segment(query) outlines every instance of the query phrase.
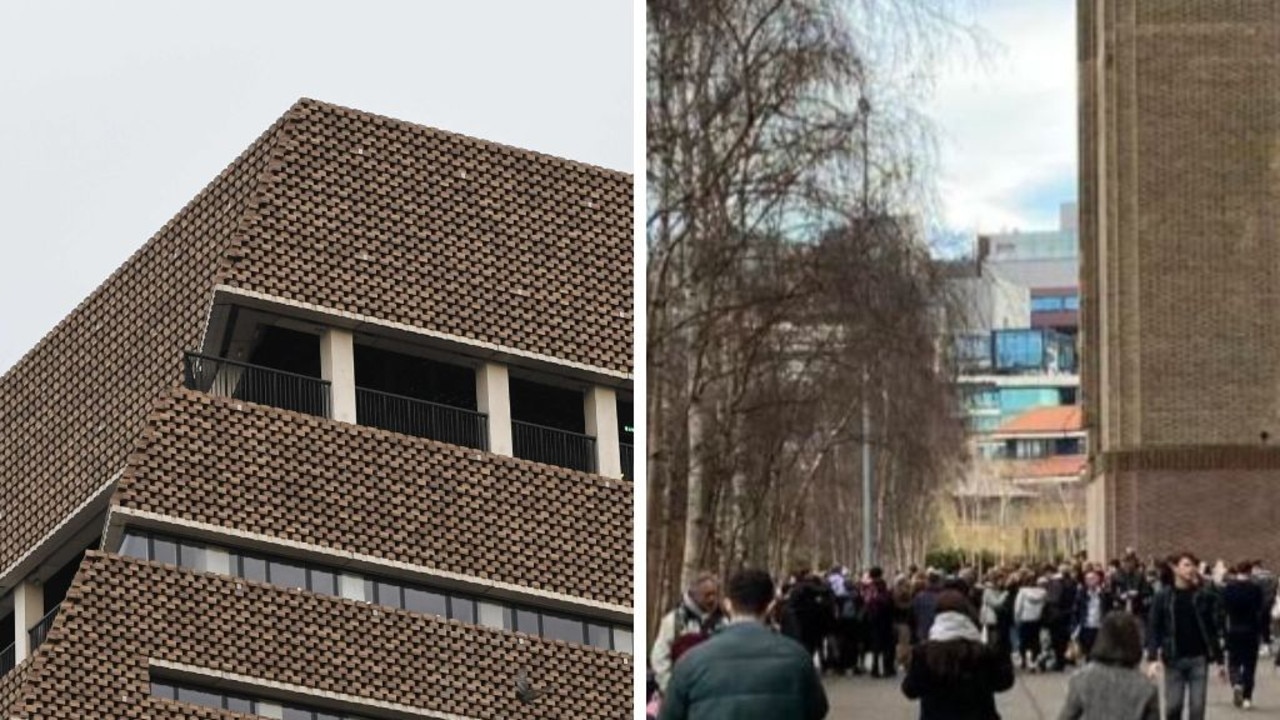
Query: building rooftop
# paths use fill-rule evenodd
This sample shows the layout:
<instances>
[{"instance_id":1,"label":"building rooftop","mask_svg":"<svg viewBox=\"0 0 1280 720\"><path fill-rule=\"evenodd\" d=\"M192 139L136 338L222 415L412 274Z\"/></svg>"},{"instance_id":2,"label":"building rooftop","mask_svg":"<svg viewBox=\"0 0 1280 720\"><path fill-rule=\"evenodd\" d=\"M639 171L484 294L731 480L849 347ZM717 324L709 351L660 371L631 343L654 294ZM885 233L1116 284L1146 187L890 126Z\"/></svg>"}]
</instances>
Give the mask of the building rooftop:
<instances>
[{"instance_id":1,"label":"building rooftop","mask_svg":"<svg viewBox=\"0 0 1280 720\"><path fill-rule=\"evenodd\" d=\"M1013 418L1002 425L995 431L998 435L1069 433L1083 432L1081 409L1076 405L1066 405L1034 408Z\"/></svg>"}]
</instances>

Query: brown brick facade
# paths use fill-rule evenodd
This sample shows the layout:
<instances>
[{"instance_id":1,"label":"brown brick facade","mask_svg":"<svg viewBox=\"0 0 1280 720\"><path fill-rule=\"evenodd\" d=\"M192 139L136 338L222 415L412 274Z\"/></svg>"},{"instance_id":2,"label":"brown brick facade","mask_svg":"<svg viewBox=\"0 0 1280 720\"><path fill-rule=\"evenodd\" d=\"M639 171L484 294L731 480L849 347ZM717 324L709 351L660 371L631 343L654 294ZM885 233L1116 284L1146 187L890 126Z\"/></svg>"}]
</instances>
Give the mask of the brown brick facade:
<instances>
[{"instance_id":1,"label":"brown brick facade","mask_svg":"<svg viewBox=\"0 0 1280 720\"><path fill-rule=\"evenodd\" d=\"M384 431L178 389L160 400L113 501L113 505L451 572L629 607L632 602L631 483Z\"/></svg>"},{"instance_id":2,"label":"brown brick facade","mask_svg":"<svg viewBox=\"0 0 1280 720\"><path fill-rule=\"evenodd\" d=\"M630 718L632 655L589 647L586 622L611 633L603 645L623 647L624 609L632 606L632 483L182 389L183 351L202 349L218 286L337 312L345 329L388 324L409 335L445 335L495 365L533 356L540 372L623 379L632 373L632 185L631 176L303 99L0 379L0 501L9 531L0 539L0 565L27 629L56 601L43 597L55 550L79 551L85 544L40 544L96 492L117 478L108 533L81 516L80 537L108 537L142 513L154 523L200 524L208 535L270 548L292 562L320 555L345 573L359 563L391 570L390 579L433 577L470 595L492 594L540 620L561 612L584 628L583 643L565 643L361 602L139 561L91 551L56 615L52 633L30 660L0 677L0 710L6 718L217 718L228 714L148 697L147 660L163 660L312 690L348 696L471 718ZM515 700L515 675L522 668L550 694L531 706Z\"/></svg>"},{"instance_id":3,"label":"brown brick facade","mask_svg":"<svg viewBox=\"0 0 1280 720\"><path fill-rule=\"evenodd\" d=\"M128 450L143 427L152 400L181 377L182 351L198 347L209 312L212 291L233 235L242 231L242 222L280 124L276 124L19 361L0 380L0 507L16 510L0 537L0 570L7 568L124 467Z\"/></svg>"},{"instance_id":4,"label":"brown brick facade","mask_svg":"<svg viewBox=\"0 0 1280 720\"><path fill-rule=\"evenodd\" d=\"M1178 546L1209 554L1216 548L1243 553L1276 526L1256 512L1232 513L1229 500L1267 506L1280 502L1280 489L1264 438L1280 438L1280 288L1274 280L1280 253L1280 4L1264 0L1222 3L1211 0L1080 0L1081 270L1083 367L1082 388L1095 471L1128 463L1140 469L1110 475L1106 494L1116 507L1091 507L1091 521L1109 531L1098 557L1133 544L1141 550ZM1191 534L1183 509L1202 502L1197 530Z\"/></svg>"},{"instance_id":5,"label":"brown brick facade","mask_svg":"<svg viewBox=\"0 0 1280 720\"><path fill-rule=\"evenodd\" d=\"M628 175L304 99L291 110L273 154L267 182L242 243L232 251L233 269L227 283L240 288L628 374L632 364L632 181Z\"/></svg>"},{"instance_id":6,"label":"brown brick facade","mask_svg":"<svg viewBox=\"0 0 1280 720\"><path fill-rule=\"evenodd\" d=\"M148 692L148 660L168 661L265 680L483 720L518 718L609 718L620 720L631 717L631 657L509 632L461 624L436 617L95 553L89 555L45 646L35 658L20 698L20 716L46 719L231 717L223 713L151 698ZM536 685L551 691L533 707L519 702L515 695L515 676L522 667Z\"/></svg>"}]
</instances>

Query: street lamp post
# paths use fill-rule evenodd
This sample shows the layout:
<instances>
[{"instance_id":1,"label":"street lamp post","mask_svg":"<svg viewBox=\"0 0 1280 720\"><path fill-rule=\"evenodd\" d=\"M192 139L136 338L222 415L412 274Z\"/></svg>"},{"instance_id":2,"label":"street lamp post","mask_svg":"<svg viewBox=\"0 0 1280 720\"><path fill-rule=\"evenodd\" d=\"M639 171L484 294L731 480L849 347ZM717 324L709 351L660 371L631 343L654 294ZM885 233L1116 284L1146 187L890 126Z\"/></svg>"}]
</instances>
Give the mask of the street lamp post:
<instances>
[{"instance_id":1,"label":"street lamp post","mask_svg":"<svg viewBox=\"0 0 1280 720\"><path fill-rule=\"evenodd\" d=\"M862 469L863 519L863 569L867 570L875 564L876 558L873 527L875 515L873 509L871 446L870 439L871 427L870 406L869 369L864 369L863 378L862 421ZM864 96L859 98L858 107L862 122L862 147L863 163L861 225L865 240L870 230L869 209L869 118L871 110L870 102ZM865 304L864 313L868 311L871 299L869 291L864 291Z\"/></svg>"}]
</instances>

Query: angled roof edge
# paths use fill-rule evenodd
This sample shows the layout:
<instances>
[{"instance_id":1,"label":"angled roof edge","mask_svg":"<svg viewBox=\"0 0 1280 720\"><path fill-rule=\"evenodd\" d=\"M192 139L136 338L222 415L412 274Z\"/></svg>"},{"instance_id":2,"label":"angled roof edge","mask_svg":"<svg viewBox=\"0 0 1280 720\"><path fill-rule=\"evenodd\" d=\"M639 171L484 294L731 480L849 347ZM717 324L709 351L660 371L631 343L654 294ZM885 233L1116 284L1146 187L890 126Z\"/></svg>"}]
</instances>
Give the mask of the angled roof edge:
<instances>
[{"instance_id":1,"label":"angled roof edge","mask_svg":"<svg viewBox=\"0 0 1280 720\"><path fill-rule=\"evenodd\" d=\"M286 116L295 114L299 118L305 118L311 107L326 109L387 123L399 126L507 151L536 160L547 161L578 169L601 174L629 181L634 181L634 174L556 155L541 152L478 137L445 130L428 125L417 123L310 98L302 97L292 106Z\"/></svg>"}]
</instances>

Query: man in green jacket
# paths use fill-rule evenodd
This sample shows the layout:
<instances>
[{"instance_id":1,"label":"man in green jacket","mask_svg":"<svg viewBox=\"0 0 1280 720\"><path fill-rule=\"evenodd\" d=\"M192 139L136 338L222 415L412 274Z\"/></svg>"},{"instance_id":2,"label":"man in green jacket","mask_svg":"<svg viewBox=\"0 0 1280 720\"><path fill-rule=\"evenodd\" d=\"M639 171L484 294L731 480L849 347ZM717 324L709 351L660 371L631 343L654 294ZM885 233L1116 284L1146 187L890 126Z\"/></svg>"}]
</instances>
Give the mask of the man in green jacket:
<instances>
[{"instance_id":1,"label":"man in green jacket","mask_svg":"<svg viewBox=\"0 0 1280 720\"><path fill-rule=\"evenodd\" d=\"M768 573L758 570L744 570L730 578L724 604L731 622L709 640L693 648L676 663L661 710L660 720L820 720L828 714L828 701L811 658L800 644L769 629L763 622L774 600L774 584Z\"/></svg>"}]
</instances>

